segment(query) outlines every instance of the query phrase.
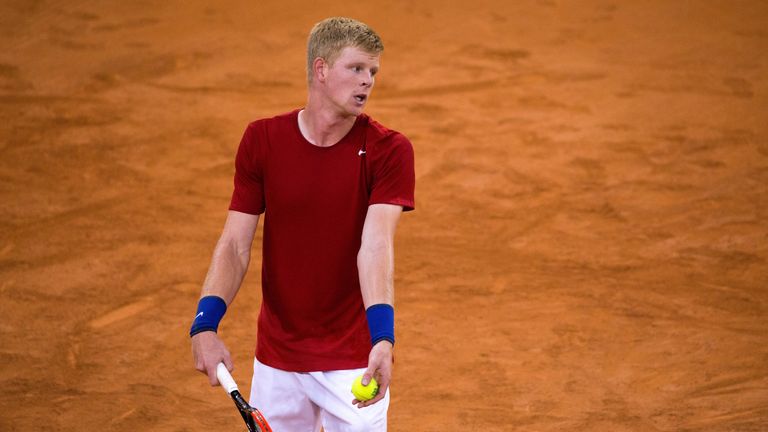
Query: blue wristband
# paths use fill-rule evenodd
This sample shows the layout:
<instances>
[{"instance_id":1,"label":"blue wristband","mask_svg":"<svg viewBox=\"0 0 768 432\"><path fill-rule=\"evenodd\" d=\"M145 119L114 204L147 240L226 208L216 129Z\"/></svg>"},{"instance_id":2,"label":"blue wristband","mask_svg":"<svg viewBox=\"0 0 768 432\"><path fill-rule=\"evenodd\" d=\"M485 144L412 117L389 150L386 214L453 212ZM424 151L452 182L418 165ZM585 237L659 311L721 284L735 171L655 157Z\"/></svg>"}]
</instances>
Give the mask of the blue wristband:
<instances>
[{"instance_id":1,"label":"blue wristband","mask_svg":"<svg viewBox=\"0 0 768 432\"><path fill-rule=\"evenodd\" d=\"M394 332L394 307L388 304L376 304L369 307L366 311L366 315L370 332L372 344L373 345L383 340L387 340L394 345L395 341Z\"/></svg>"},{"instance_id":2,"label":"blue wristband","mask_svg":"<svg viewBox=\"0 0 768 432\"><path fill-rule=\"evenodd\" d=\"M221 297L215 296L207 296L200 299L197 310L197 313L190 330L190 337L195 335L204 331L211 331L216 332L219 324L227 308L226 302Z\"/></svg>"}]
</instances>

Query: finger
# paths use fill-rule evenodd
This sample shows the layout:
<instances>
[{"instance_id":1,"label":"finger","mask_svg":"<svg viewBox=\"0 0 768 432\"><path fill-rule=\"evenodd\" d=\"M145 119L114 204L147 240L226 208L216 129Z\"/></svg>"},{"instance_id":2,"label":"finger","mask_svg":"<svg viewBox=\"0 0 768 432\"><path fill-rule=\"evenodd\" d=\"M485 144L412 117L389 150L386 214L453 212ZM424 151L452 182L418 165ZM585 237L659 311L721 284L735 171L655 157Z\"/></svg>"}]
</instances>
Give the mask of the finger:
<instances>
[{"instance_id":1,"label":"finger","mask_svg":"<svg viewBox=\"0 0 768 432\"><path fill-rule=\"evenodd\" d=\"M376 397L370 400L366 401L360 401L356 399L353 402L353 404L356 404L358 408L364 408L374 404L380 401L384 398L385 394L381 391Z\"/></svg>"},{"instance_id":2,"label":"finger","mask_svg":"<svg viewBox=\"0 0 768 432\"><path fill-rule=\"evenodd\" d=\"M193 363L196 370L202 372L204 371L203 363L195 348L194 343L192 346Z\"/></svg>"},{"instance_id":3,"label":"finger","mask_svg":"<svg viewBox=\"0 0 768 432\"><path fill-rule=\"evenodd\" d=\"M371 405L377 402L383 398L388 388L389 384L389 377L383 376L379 373L377 371L374 375L377 382L378 387L378 391L377 396L369 400L365 401L361 401L357 399L353 400L353 404L358 404L359 409L360 408ZM370 383L371 377L371 373L367 370L363 375L361 382L365 387Z\"/></svg>"},{"instance_id":4,"label":"finger","mask_svg":"<svg viewBox=\"0 0 768 432\"><path fill-rule=\"evenodd\" d=\"M374 375L375 371L369 368L364 373L361 382L362 386L366 386L370 383L371 379Z\"/></svg>"},{"instance_id":5,"label":"finger","mask_svg":"<svg viewBox=\"0 0 768 432\"><path fill-rule=\"evenodd\" d=\"M207 373L206 370L206 364L204 356L200 355L195 355L194 361L196 370L204 374Z\"/></svg>"},{"instance_id":6,"label":"finger","mask_svg":"<svg viewBox=\"0 0 768 432\"><path fill-rule=\"evenodd\" d=\"M230 355L228 352L225 352L224 358L222 360L228 371L231 372L234 370L234 365Z\"/></svg>"},{"instance_id":7,"label":"finger","mask_svg":"<svg viewBox=\"0 0 768 432\"><path fill-rule=\"evenodd\" d=\"M352 401L353 405L357 405L360 409L374 404L378 402L384 398L388 390L389 382L389 378L383 383L379 381L377 376L377 382L379 386L378 392L376 396L370 400L362 401L358 399L355 399Z\"/></svg>"},{"instance_id":8,"label":"finger","mask_svg":"<svg viewBox=\"0 0 768 432\"><path fill-rule=\"evenodd\" d=\"M378 395L382 395L386 393L390 384L390 380L387 378L382 377L380 381L379 382L379 390Z\"/></svg>"},{"instance_id":9,"label":"finger","mask_svg":"<svg viewBox=\"0 0 768 432\"><path fill-rule=\"evenodd\" d=\"M211 386L216 386L220 384L216 375L216 367L215 365L213 366L209 366L206 370L209 380Z\"/></svg>"}]
</instances>

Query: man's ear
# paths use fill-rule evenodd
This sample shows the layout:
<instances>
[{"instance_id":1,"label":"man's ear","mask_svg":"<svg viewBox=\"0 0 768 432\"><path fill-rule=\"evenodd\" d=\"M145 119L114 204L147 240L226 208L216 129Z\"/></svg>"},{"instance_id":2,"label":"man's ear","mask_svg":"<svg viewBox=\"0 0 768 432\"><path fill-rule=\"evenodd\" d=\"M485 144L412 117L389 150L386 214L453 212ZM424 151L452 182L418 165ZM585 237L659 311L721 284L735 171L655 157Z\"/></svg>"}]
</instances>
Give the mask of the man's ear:
<instances>
[{"instance_id":1,"label":"man's ear","mask_svg":"<svg viewBox=\"0 0 768 432\"><path fill-rule=\"evenodd\" d=\"M322 57L316 57L312 64L313 78L319 82L324 82L326 78L329 65L327 63Z\"/></svg>"}]
</instances>

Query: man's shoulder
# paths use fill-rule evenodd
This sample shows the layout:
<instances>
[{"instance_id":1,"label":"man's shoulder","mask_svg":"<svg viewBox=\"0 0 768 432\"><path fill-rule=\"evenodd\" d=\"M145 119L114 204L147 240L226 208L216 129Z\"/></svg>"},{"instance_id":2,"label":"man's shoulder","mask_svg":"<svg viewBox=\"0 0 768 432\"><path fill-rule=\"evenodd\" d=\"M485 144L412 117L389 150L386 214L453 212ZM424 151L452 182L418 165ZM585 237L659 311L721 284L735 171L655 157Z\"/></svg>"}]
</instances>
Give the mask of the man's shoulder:
<instances>
[{"instance_id":1,"label":"man's shoulder","mask_svg":"<svg viewBox=\"0 0 768 432\"><path fill-rule=\"evenodd\" d=\"M279 126L277 127L285 126L289 126L292 121L296 121L297 116L299 109L290 111L270 117L266 117L257 119L250 122L247 127L251 129L265 128Z\"/></svg>"},{"instance_id":2,"label":"man's shoulder","mask_svg":"<svg viewBox=\"0 0 768 432\"><path fill-rule=\"evenodd\" d=\"M270 117L262 118L251 121L247 125L240 145L255 153L263 151L268 151L274 143L283 142L286 138L293 136L292 131L295 125L298 110L297 110Z\"/></svg>"},{"instance_id":3,"label":"man's shoulder","mask_svg":"<svg viewBox=\"0 0 768 432\"><path fill-rule=\"evenodd\" d=\"M411 146L411 143L405 135L398 131L383 125L369 116L367 116L368 121L367 138L368 145L383 146Z\"/></svg>"}]
</instances>

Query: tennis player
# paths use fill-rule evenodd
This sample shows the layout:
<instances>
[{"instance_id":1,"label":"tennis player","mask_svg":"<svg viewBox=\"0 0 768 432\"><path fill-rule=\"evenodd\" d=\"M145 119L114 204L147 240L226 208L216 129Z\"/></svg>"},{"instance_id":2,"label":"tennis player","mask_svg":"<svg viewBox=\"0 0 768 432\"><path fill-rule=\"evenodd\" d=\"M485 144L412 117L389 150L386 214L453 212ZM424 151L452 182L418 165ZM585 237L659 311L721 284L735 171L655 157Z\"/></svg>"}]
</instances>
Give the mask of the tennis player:
<instances>
[{"instance_id":1,"label":"tennis player","mask_svg":"<svg viewBox=\"0 0 768 432\"><path fill-rule=\"evenodd\" d=\"M313 26L308 41L308 98L305 108L249 123L242 138L235 161L234 189L224 229L215 249L190 334L195 367L207 375L212 386L217 384L215 369L220 361L232 370L231 356L215 330L239 289L249 263L251 246L260 216L265 215L262 251L262 294L250 403L260 409L276 431L385 431L393 364L394 328L393 245L396 227L402 211L414 210L414 162L412 145L405 136L378 123L362 112L372 92L383 46L379 36L365 24L349 18L329 18ZM378 395L370 401L355 401L350 391L354 378L362 373L364 385L374 376L381 386Z\"/></svg>"}]
</instances>

